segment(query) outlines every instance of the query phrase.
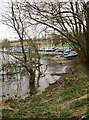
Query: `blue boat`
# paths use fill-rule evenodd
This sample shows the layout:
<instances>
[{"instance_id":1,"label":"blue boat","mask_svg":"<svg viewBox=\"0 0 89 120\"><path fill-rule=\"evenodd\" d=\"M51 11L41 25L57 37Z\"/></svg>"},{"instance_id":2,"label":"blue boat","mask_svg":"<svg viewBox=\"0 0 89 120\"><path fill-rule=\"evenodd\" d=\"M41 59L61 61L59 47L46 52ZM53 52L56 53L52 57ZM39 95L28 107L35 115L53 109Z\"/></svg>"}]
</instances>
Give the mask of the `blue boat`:
<instances>
[{"instance_id":1,"label":"blue boat","mask_svg":"<svg viewBox=\"0 0 89 120\"><path fill-rule=\"evenodd\" d=\"M71 52L71 48L69 48L71 47L67 48L63 51L65 52L69 52L67 53Z\"/></svg>"},{"instance_id":2,"label":"blue boat","mask_svg":"<svg viewBox=\"0 0 89 120\"><path fill-rule=\"evenodd\" d=\"M25 50L26 53L29 53L30 51L29 47L28 49L27 47Z\"/></svg>"},{"instance_id":3,"label":"blue boat","mask_svg":"<svg viewBox=\"0 0 89 120\"><path fill-rule=\"evenodd\" d=\"M22 48L18 48L16 51L16 52L21 53L22 53ZM27 53L30 51L29 48L26 48L25 51Z\"/></svg>"},{"instance_id":4,"label":"blue boat","mask_svg":"<svg viewBox=\"0 0 89 120\"><path fill-rule=\"evenodd\" d=\"M53 48L48 48L44 50L47 52L54 52L56 50Z\"/></svg>"},{"instance_id":5,"label":"blue boat","mask_svg":"<svg viewBox=\"0 0 89 120\"><path fill-rule=\"evenodd\" d=\"M69 48L65 48L64 51L61 51L62 55L61 53L60 57L69 58L75 57L79 54L75 53L70 53L72 52L71 49L73 48L67 47Z\"/></svg>"},{"instance_id":6,"label":"blue boat","mask_svg":"<svg viewBox=\"0 0 89 120\"><path fill-rule=\"evenodd\" d=\"M48 55L53 56L58 54L55 52L43 52L39 51L39 53L38 51L39 55Z\"/></svg>"},{"instance_id":7,"label":"blue boat","mask_svg":"<svg viewBox=\"0 0 89 120\"><path fill-rule=\"evenodd\" d=\"M76 57L78 54L77 53L73 54L72 53L64 55L64 58L69 58Z\"/></svg>"},{"instance_id":8,"label":"blue boat","mask_svg":"<svg viewBox=\"0 0 89 120\"><path fill-rule=\"evenodd\" d=\"M16 51L19 53L22 53L22 48L18 48Z\"/></svg>"},{"instance_id":9,"label":"blue boat","mask_svg":"<svg viewBox=\"0 0 89 120\"><path fill-rule=\"evenodd\" d=\"M38 51L39 55L47 55L54 56L58 54L56 53L54 48L49 48L45 49L43 48L39 48Z\"/></svg>"},{"instance_id":10,"label":"blue boat","mask_svg":"<svg viewBox=\"0 0 89 120\"><path fill-rule=\"evenodd\" d=\"M62 51L60 55L59 53L60 57L64 57L64 56L68 55L68 53L64 53Z\"/></svg>"},{"instance_id":11,"label":"blue boat","mask_svg":"<svg viewBox=\"0 0 89 120\"><path fill-rule=\"evenodd\" d=\"M11 47L10 49L9 47L9 52L16 52L16 48L15 47Z\"/></svg>"}]
</instances>

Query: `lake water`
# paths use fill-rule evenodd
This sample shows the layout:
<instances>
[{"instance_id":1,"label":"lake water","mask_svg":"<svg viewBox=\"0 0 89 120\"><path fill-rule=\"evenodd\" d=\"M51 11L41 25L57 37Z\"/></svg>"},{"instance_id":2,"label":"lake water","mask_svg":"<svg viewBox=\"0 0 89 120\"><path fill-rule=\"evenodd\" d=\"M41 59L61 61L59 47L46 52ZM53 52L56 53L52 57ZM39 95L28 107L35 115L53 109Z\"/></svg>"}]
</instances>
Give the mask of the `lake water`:
<instances>
[{"instance_id":1,"label":"lake water","mask_svg":"<svg viewBox=\"0 0 89 120\"><path fill-rule=\"evenodd\" d=\"M2 54L0 52L0 89L1 87L0 92L0 98L1 98L0 100L2 100L2 98L5 99L9 97L14 97L16 96L20 98L24 98L29 96L30 89L29 86L29 78L27 73L23 70L21 70L21 72L17 74L9 75L10 76L5 75L5 71L2 71L2 62L4 61L3 58ZM61 64L61 65L57 63L54 61L44 60L46 59L41 59L41 63L43 64L41 68L41 69L43 73L43 74L40 78L38 82L37 81L36 79L35 82L36 94L40 94L51 84L55 82L60 79L60 76L54 75L56 76L52 76L51 73L63 73L67 71L65 71L66 67L66 66ZM6 61L7 62L8 57L9 56L5 55ZM46 68L47 66L47 70Z\"/></svg>"}]
</instances>

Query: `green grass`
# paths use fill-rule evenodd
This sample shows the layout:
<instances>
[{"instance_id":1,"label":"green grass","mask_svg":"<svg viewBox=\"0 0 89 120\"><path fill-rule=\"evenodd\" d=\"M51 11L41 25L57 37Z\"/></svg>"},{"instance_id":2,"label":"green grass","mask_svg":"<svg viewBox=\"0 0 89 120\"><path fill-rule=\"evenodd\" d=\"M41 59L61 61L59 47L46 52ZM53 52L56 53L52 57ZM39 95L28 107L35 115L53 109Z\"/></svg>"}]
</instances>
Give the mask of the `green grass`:
<instances>
[{"instance_id":1,"label":"green grass","mask_svg":"<svg viewBox=\"0 0 89 120\"><path fill-rule=\"evenodd\" d=\"M60 114L60 118L69 118L71 115L72 114L68 111L61 111Z\"/></svg>"},{"instance_id":2,"label":"green grass","mask_svg":"<svg viewBox=\"0 0 89 120\"><path fill-rule=\"evenodd\" d=\"M87 90L87 80L86 78L82 78L80 79L75 81L67 86L65 90L63 90L56 95L50 100L46 102L45 101L47 94L51 95L50 94L51 91L52 93L52 90L55 86L55 84L51 86L49 90L49 87L48 90L41 95L40 96L36 96L32 98L28 98L25 102L23 100L22 102L17 100L17 104L16 104L16 100L13 101L9 100L9 103L7 100L6 104L9 104L10 107L13 103L14 104L17 106L13 109L15 109L15 111L12 111L8 109L3 109L2 113L4 117L7 117L12 118L10 117L17 118L23 118L25 117L30 118L28 117L33 118L66 118L73 117L73 114L76 113L77 115L76 111L78 111L83 108L83 107L88 105L88 103L86 99L83 99L72 102L70 105L67 105L67 103L73 101L71 100L75 100L75 99L85 95ZM83 111L83 113L78 113L80 116L85 113L86 115L86 111ZM10 103L11 101L11 104Z\"/></svg>"},{"instance_id":3,"label":"green grass","mask_svg":"<svg viewBox=\"0 0 89 120\"><path fill-rule=\"evenodd\" d=\"M75 102L74 103L72 106L72 108L77 108L82 106L87 105L89 104L89 101L86 99L80 99L82 100L78 100Z\"/></svg>"},{"instance_id":4,"label":"green grass","mask_svg":"<svg viewBox=\"0 0 89 120\"><path fill-rule=\"evenodd\" d=\"M68 100L75 99L81 96L82 95L86 94L87 92L87 81L89 81L85 78L82 78L76 81L72 84L70 84L70 86L64 91L59 95L64 99L62 100Z\"/></svg>"}]
</instances>

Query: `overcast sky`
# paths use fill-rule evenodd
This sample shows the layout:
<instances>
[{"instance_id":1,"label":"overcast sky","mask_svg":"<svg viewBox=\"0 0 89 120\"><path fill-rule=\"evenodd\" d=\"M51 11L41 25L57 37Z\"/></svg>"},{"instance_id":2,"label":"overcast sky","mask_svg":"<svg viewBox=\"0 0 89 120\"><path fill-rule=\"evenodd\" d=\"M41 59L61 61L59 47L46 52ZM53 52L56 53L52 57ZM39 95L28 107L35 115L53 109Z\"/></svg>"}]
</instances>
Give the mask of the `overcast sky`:
<instances>
[{"instance_id":1,"label":"overcast sky","mask_svg":"<svg viewBox=\"0 0 89 120\"><path fill-rule=\"evenodd\" d=\"M2 20L1 14L5 15L5 9L7 5L8 2L10 2L10 0L0 0L0 41L7 38L8 39L12 40L13 38L13 40L17 38L17 36L14 31L14 30L7 26L1 23L1 18ZM18 0L16 1L20 1L22 0ZM16 0L12 0L14 1Z\"/></svg>"},{"instance_id":2,"label":"overcast sky","mask_svg":"<svg viewBox=\"0 0 89 120\"><path fill-rule=\"evenodd\" d=\"M4 40L2 39L6 39L13 40L18 39L16 33L15 35L15 31L11 28L3 24L2 25L1 18L2 20L1 14L5 15L5 10L8 2L10 2L10 0L0 0L0 41ZM35 37L36 32L35 31L31 30L30 32L31 36L30 34L31 37ZM17 0L18 1L25 1L23 0ZM28 0L31 1L33 0ZM12 0L14 1L16 1L14 0ZM35 32L35 34L33 33ZM33 29L33 28L32 27L32 29Z\"/></svg>"},{"instance_id":3,"label":"overcast sky","mask_svg":"<svg viewBox=\"0 0 89 120\"><path fill-rule=\"evenodd\" d=\"M0 0L0 41L7 38L8 39L12 40L12 39L16 39L17 38L17 35L15 34L14 30L11 29L10 27L8 27L8 26L4 25L1 23L1 14L5 14L5 9L8 2L10 2L10 0ZM62 0L63 3L64 1L68 2L68 0ZM34 33L31 33L31 36L33 36ZM17 0L17 1L23 1L23 0ZM32 0L28 0L28 1L32 1ZM88 0L86 0L87 2ZM15 1L15 0L12 0ZM41 1L44 1L44 0ZM71 0L74 1L74 0ZM47 1L45 0L45 1ZM38 1L38 0L37 0ZM39 0L40 1L40 0ZM52 1L52 0L51 0ZM60 0L59 0L60 1Z\"/></svg>"},{"instance_id":4,"label":"overcast sky","mask_svg":"<svg viewBox=\"0 0 89 120\"><path fill-rule=\"evenodd\" d=\"M4 16L5 12L5 9L8 1L9 2L11 0L0 0L0 41L7 38L8 39L14 39L15 34L13 30L9 27L5 25L4 26L1 22L2 17L1 16L2 13Z\"/></svg>"},{"instance_id":5,"label":"overcast sky","mask_svg":"<svg viewBox=\"0 0 89 120\"><path fill-rule=\"evenodd\" d=\"M16 33L15 35L15 31L9 27L1 23L1 21L0 22L0 41L4 39L6 39L13 40L18 39ZM0 0L0 20L2 19L1 14L5 15L5 9L7 5L8 2L10 2L10 0ZM35 31L33 27L30 29L30 36L32 37L36 37L37 34L38 36L37 31ZM18 1L24 1L22 0L17 0ZM33 0L28 0L31 1ZM14 1L16 1L14 0L12 0ZM43 27L42 25L41 27ZM37 1L38 1L39 0L37 0Z\"/></svg>"}]
</instances>

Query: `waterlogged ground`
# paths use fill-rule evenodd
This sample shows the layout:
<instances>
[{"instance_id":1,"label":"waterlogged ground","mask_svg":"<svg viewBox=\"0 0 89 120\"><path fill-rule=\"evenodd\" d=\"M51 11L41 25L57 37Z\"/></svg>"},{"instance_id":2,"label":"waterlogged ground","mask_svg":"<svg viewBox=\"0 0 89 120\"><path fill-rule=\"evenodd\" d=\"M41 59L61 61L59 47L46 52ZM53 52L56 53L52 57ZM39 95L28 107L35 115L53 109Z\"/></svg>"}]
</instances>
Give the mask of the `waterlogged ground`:
<instances>
[{"instance_id":1,"label":"waterlogged ground","mask_svg":"<svg viewBox=\"0 0 89 120\"><path fill-rule=\"evenodd\" d=\"M74 73L75 74L66 74L61 77L60 80L49 86L43 93L43 94L37 96L31 97L26 98L25 100L21 99L14 99L10 98L4 101L3 101L2 105L3 109L2 112L3 118L24 118L36 118L34 119L42 118L46 118L53 119L58 118L56 119L70 120L68 119L75 120L88 120L89 118L89 113L88 109L89 102L87 99L87 89L89 78L86 77L86 73L83 72L85 71L82 67L78 67ZM77 66L74 68L77 68L78 64ZM81 70L81 71L78 70L82 69Z\"/></svg>"},{"instance_id":2,"label":"waterlogged ground","mask_svg":"<svg viewBox=\"0 0 89 120\"><path fill-rule=\"evenodd\" d=\"M1 98L5 99L9 97L15 97L15 96L17 97L24 98L29 96L30 89L29 86L29 77L27 73L25 73L27 72L23 70L19 70L22 72L15 74L9 75L7 76L5 72L6 71L2 71L1 69L0 74L0 83L2 90L0 90L1 94ZM51 61L44 59L41 60L42 65L41 70L43 74L42 75L39 80L40 81L35 80L35 82L36 94L40 94L51 84L55 82L60 79L60 76L59 75L55 75L53 76L50 74L55 73L65 73L66 71L66 67L68 67L62 64L61 65L56 62L57 61L52 61L51 59ZM5 55L6 62L7 62L9 58L7 57L9 56ZM3 64L1 63L5 60L0 60L2 61L0 64L1 67L2 65ZM0 58L2 59L3 55L2 57L2 54L0 54L1 57Z\"/></svg>"}]
</instances>

